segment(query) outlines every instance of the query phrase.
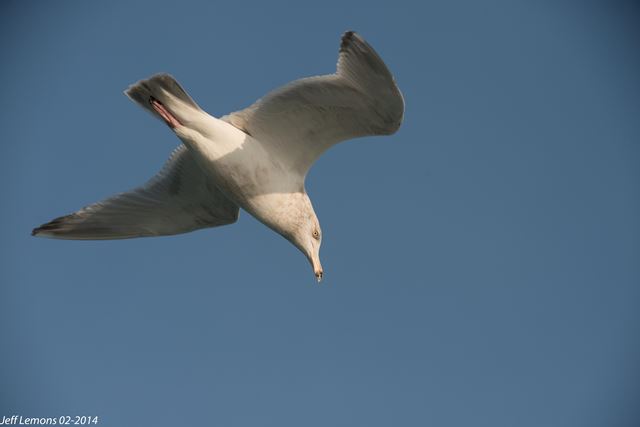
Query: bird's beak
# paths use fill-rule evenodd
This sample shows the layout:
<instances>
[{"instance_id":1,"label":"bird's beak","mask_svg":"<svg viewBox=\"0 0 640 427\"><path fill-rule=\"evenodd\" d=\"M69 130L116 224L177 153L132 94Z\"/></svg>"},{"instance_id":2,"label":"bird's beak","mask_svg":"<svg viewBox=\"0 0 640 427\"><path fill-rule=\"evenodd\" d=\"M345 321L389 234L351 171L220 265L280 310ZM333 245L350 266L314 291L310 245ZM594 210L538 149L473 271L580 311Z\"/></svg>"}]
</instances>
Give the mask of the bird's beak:
<instances>
[{"instance_id":1,"label":"bird's beak","mask_svg":"<svg viewBox=\"0 0 640 427\"><path fill-rule=\"evenodd\" d=\"M323 275L323 271L322 267L320 263L319 257L315 256L311 257L311 261L314 272L316 278L318 283L320 283L322 279Z\"/></svg>"}]
</instances>

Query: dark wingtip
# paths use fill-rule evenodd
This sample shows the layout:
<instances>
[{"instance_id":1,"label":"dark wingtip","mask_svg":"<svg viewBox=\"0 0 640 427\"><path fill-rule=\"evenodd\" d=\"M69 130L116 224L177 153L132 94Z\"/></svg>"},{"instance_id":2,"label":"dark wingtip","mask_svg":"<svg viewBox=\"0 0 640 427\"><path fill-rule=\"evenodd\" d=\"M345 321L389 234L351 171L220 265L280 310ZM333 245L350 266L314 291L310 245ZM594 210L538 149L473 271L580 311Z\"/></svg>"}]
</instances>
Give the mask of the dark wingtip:
<instances>
[{"instance_id":1,"label":"dark wingtip","mask_svg":"<svg viewBox=\"0 0 640 427\"><path fill-rule=\"evenodd\" d=\"M341 51L345 49L351 41L356 34L356 32L352 30L348 30L342 35L340 49Z\"/></svg>"},{"instance_id":2,"label":"dark wingtip","mask_svg":"<svg viewBox=\"0 0 640 427\"><path fill-rule=\"evenodd\" d=\"M46 234L41 234L52 228L49 224L51 223L47 223L35 228L31 231L31 236L38 237L46 236Z\"/></svg>"},{"instance_id":3,"label":"dark wingtip","mask_svg":"<svg viewBox=\"0 0 640 427\"><path fill-rule=\"evenodd\" d=\"M34 228L31 233L32 236L38 236L42 233L45 232L54 233L60 230L62 226L63 226L65 222L74 217L74 214L58 217L47 223L43 224L38 227Z\"/></svg>"}]
</instances>

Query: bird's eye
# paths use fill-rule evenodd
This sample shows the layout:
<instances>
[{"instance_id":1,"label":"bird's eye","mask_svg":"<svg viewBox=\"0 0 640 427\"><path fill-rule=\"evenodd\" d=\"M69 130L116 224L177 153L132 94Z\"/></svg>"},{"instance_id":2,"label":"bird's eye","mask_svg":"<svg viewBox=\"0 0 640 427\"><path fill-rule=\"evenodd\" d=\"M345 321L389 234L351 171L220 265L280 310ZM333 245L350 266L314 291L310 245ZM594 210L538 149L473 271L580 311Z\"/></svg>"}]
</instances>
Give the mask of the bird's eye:
<instances>
[{"instance_id":1,"label":"bird's eye","mask_svg":"<svg viewBox=\"0 0 640 427\"><path fill-rule=\"evenodd\" d=\"M315 239L318 240L320 236L319 232L318 230L314 230L312 234Z\"/></svg>"}]
</instances>

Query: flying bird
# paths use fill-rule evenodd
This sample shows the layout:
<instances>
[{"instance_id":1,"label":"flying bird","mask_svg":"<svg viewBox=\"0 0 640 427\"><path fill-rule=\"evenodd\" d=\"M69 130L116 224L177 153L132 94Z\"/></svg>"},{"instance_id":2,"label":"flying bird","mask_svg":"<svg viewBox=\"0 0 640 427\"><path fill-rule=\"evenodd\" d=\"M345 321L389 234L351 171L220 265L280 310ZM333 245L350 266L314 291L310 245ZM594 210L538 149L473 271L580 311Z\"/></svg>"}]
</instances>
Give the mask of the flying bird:
<instances>
[{"instance_id":1,"label":"flying bird","mask_svg":"<svg viewBox=\"0 0 640 427\"><path fill-rule=\"evenodd\" d=\"M245 109L216 119L201 109L171 75L158 74L132 85L124 92L129 98L166 123L182 142L159 172L144 185L131 191L118 194L35 228L31 235L50 238L86 240L120 239L178 234L204 228L236 223L240 207L291 242L307 257L319 282L323 275L319 254L322 238L321 228L310 199L305 190L305 177L316 159L327 149L339 142L358 137L394 134L403 121L404 101L391 73L381 58L361 36L351 30L342 35L336 73L299 79L269 93Z\"/></svg>"}]
</instances>

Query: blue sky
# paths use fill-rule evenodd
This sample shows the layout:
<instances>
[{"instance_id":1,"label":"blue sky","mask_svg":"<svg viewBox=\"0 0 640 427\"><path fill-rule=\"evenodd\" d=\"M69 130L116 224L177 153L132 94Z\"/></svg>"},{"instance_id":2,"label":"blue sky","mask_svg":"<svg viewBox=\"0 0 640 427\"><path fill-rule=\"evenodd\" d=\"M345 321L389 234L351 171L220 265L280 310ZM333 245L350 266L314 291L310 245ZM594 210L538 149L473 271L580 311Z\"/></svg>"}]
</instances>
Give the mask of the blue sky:
<instances>
[{"instance_id":1,"label":"blue sky","mask_svg":"<svg viewBox=\"0 0 640 427\"><path fill-rule=\"evenodd\" d=\"M0 47L2 54L0 180L3 197L0 272L0 416L98 415L101 425L338 426L637 426L640 391L640 262L640 59L637 6L630 2L437 1L380 3L323 1L308 5L279 2L31 2L4 2L0 7ZM243 212L236 225L171 237L109 242L73 242L31 238L32 227L145 181L157 171L179 140L121 93L129 84L159 71L171 72L203 107L216 116L245 107L271 89L298 77L333 72L341 33L350 28L360 32L380 53L396 77L406 101L405 123L396 136L347 141L327 152L311 171L306 184L323 228L322 260L326 279L318 287L306 259L293 246Z\"/></svg>"}]
</instances>

